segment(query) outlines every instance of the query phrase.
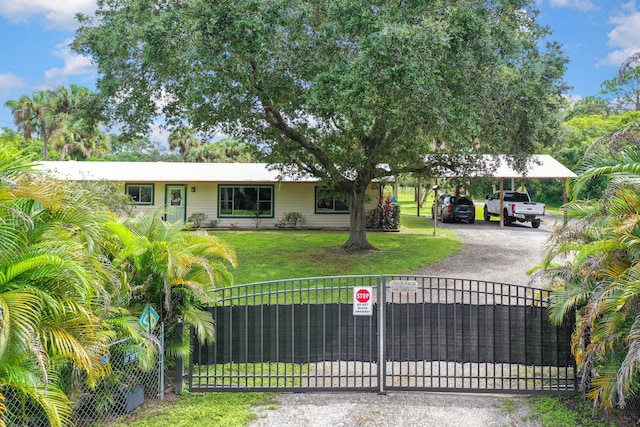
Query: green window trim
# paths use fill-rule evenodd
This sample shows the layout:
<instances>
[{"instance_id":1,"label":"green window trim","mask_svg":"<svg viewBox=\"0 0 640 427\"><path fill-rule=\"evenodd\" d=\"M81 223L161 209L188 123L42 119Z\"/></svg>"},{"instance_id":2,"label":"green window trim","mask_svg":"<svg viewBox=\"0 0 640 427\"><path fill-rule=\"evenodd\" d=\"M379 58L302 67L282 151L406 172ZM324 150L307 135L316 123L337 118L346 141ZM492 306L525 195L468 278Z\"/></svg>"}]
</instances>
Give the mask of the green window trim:
<instances>
[{"instance_id":1,"label":"green window trim","mask_svg":"<svg viewBox=\"0 0 640 427\"><path fill-rule=\"evenodd\" d=\"M152 183L126 183L125 186L125 194L130 197L134 205L150 206L154 205L155 189L155 185Z\"/></svg>"},{"instance_id":2,"label":"green window trim","mask_svg":"<svg viewBox=\"0 0 640 427\"><path fill-rule=\"evenodd\" d=\"M231 185L227 184L218 184L218 210L217 214L218 218L274 218L274 185L236 184ZM256 214L259 209L259 215Z\"/></svg>"},{"instance_id":3,"label":"green window trim","mask_svg":"<svg viewBox=\"0 0 640 427\"><path fill-rule=\"evenodd\" d=\"M344 198L338 195L327 187L315 187L315 193L314 208L315 214L349 214L349 209Z\"/></svg>"}]
</instances>

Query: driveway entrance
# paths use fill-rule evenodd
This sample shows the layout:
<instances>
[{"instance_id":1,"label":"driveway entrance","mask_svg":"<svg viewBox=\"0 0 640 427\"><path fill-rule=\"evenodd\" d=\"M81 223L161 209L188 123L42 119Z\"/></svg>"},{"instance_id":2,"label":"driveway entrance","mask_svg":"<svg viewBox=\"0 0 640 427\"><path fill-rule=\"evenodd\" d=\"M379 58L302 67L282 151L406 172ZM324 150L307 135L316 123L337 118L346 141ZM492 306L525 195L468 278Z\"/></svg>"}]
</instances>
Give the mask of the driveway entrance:
<instances>
[{"instance_id":1,"label":"driveway entrance","mask_svg":"<svg viewBox=\"0 0 640 427\"><path fill-rule=\"evenodd\" d=\"M549 295L546 291L523 286L492 282L424 276L350 276L285 280L236 286L221 290L219 304L211 309L216 323L217 337L215 344L199 343L193 333L193 353L188 378L190 391L219 391L276 390L280 391L361 390L371 391L406 390L563 394L576 392L578 380L569 345L572 324L550 325L547 312ZM357 290L371 291L371 314L359 314L362 294Z\"/></svg>"}]
</instances>

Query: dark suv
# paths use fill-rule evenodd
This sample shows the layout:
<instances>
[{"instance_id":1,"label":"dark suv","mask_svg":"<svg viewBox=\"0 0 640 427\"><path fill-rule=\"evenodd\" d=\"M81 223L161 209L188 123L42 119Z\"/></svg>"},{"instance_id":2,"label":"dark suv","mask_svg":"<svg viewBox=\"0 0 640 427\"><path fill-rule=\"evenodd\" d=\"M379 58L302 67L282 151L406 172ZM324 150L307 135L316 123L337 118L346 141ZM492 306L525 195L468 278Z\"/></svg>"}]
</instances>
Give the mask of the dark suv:
<instances>
[{"instance_id":1,"label":"dark suv","mask_svg":"<svg viewBox=\"0 0 640 427\"><path fill-rule=\"evenodd\" d=\"M464 220L471 224L475 223L475 206L472 200L468 197L463 195L457 196L449 194L442 194L438 200L438 217L441 222ZM435 202L432 206L432 218L436 218L435 206Z\"/></svg>"}]
</instances>

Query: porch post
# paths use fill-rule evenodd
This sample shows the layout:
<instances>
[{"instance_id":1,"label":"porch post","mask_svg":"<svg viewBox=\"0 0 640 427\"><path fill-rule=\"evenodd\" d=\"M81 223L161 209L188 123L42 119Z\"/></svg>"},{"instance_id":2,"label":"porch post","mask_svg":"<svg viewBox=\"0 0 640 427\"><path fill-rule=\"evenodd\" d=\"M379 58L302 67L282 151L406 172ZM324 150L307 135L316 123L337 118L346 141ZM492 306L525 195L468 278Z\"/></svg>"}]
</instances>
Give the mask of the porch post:
<instances>
[{"instance_id":1,"label":"porch post","mask_svg":"<svg viewBox=\"0 0 640 427\"><path fill-rule=\"evenodd\" d=\"M500 177L500 201L499 205L500 207L500 228L504 228L504 220L505 222L504 213L504 199L503 201L504 195L504 178Z\"/></svg>"},{"instance_id":2,"label":"porch post","mask_svg":"<svg viewBox=\"0 0 640 427\"><path fill-rule=\"evenodd\" d=\"M566 225L568 222L568 206L567 208L568 200L568 178L565 178L564 182L563 191L563 225Z\"/></svg>"}]
</instances>

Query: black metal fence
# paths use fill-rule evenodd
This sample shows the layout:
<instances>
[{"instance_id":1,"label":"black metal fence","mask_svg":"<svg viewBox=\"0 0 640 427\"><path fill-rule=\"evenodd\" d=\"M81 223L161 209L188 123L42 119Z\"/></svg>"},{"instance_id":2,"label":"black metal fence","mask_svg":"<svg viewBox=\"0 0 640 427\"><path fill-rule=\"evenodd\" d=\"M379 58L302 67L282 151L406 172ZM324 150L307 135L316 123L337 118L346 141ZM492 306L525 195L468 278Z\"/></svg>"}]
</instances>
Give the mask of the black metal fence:
<instances>
[{"instance_id":1,"label":"black metal fence","mask_svg":"<svg viewBox=\"0 0 640 427\"><path fill-rule=\"evenodd\" d=\"M199 343L193 334L192 362L189 367L188 381L191 391L222 390L279 390L283 391L320 390L433 390L485 392L572 393L577 390L576 366L569 347L572 322L557 327L548 321L548 291L521 286L480 281L419 276L346 276L284 280L236 286L221 290L219 304L211 309L216 322L217 336L215 343Z\"/></svg>"}]
</instances>

